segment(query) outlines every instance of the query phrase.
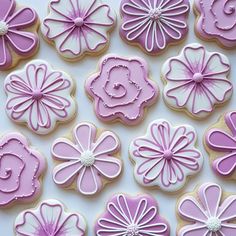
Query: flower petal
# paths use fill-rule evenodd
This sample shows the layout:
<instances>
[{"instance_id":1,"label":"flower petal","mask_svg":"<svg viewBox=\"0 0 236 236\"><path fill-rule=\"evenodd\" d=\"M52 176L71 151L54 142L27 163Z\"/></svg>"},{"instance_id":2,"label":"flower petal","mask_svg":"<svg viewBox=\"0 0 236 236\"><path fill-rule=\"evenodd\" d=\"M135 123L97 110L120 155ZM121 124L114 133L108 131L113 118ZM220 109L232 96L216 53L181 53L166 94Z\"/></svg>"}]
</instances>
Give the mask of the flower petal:
<instances>
[{"instance_id":1,"label":"flower petal","mask_svg":"<svg viewBox=\"0 0 236 236\"><path fill-rule=\"evenodd\" d=\"M0 57L0 67L3 67L4 68L11 65L12 61L12 58L9 50L6 44L5 39L4 37L0 37L0 52L1 50Z\"/></svg>"},{"instance_id":2,"label":"flower petal","mask_svg":"<svg viewBox=\"0 0 236 236\"><path fill-rule=\"evenodd\" d=\"M149 183L155 181L160 175L164 169L165 162L164 159L158 159L160 160L156 160L156 162L152 164L151 165L150 160L148 163L147 161L146 170L144 174L144 181ZM141 172L140 171L144 168L144 163L141 165L140 165L137 171Z\"/></svg>"},{"instance_id":3,"label":"flower petal","mask_svg":"<svg viewBox=\"0 0 236 236\"><path fill-rule=\"evenodd\" d=\"M225 223L223 224L222 225L222 226L220 230L222 236L223 235L227 236L236 235L236 225L232 223Z\"/></svg>"},{"instance_id":4,"label":"flower petal","mask_svg":"<svg viewBox=\"0 0 236 236\"><path fill-rule=\"evenodd\" d=\"M4 20L2 21L6 20L11 12L14 11L16 4L14 0L3 0L1 1L0 16L0 20Z\"/></svg>"},{"instance_id":5,"label":"flower petal","mask_svg":"<svg viewBox=\"0 0 236 236\"><path fill-rule=\"evenodd\" d=\"M225 121L231 132L232 132L233 136L236 136L236 112L230 112L228 113L227 113L225 117Z\"/></svg>"},{"instance_id":6,"label":"flower petal","mask_svg":"<svg viewBox=\"0 0 236 236\"><path fill-rule=\"evenodd\" d=\"M208 231L209 233L209 231L205 224L197 223L198 224L184 226L183 229L182 227L178 234L182 236L209 236Z\"/></svg>"},{"instance_id":7,"label":"flower petal","mask_svg":"<svg viewBox=\"0 0 236 236\"><path fill-rule=\"evenodd\" d=\"M232 195L230 196L224 200L224 201L221 205L218 212L217 217L223 222L228 221L232 221L236 219L236 213L235 209L236 205L236 196L234 195ZM235 226L236 228L236 225Z\"/></svg>"}]
</instances>

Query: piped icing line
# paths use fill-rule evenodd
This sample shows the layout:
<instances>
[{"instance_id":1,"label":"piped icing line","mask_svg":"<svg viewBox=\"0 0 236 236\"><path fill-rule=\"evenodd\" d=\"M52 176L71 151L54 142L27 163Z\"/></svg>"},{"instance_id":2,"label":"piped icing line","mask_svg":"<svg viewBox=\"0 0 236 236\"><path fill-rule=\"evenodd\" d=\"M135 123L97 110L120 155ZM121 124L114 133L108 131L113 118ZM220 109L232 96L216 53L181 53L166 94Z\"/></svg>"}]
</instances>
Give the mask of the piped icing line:
<instances>
[{"instance_id":1,"label":"piped icing line","mask_svg":"<svg viewBox=\"0 0 236 236\"><path fill-rule=\"evenodd\" d=\"M98 138L97 135L97 129L93 124L84 122L77 125L73 130L73 141L66 138L58 138L53 144L51 150L52 156L57 160L63 162L55 167L53 171L53 179L56 184L63 187L70 187L75 181L77 191L84 195L93 195L100 192L106 182L111 182L120 175L122 167L122 163L120 159L113 156L118 153L120 149L120 142L118 138L114 133L107 131L102 132Z\"/></svg>"},{"instance_id":2,"label":"piped icing line","mask_svg":"<svg viewBox=\"0 0 236 236\"><path fill-rule=\"evenodd\" d=\"M170 0L166 1L160 0L161 1L151 0L122 0L121 3L120 8L122 19L122 24L120 28L120 34L123 39L128 42L132 44L136 44L140 46L145 52L152 54L157 54L161 52L165 49L171 44L175 44L182 40L186 35L188 31L187 19L190 8L189 0Z\"/></svg>"},{"instance_id":3,"label":"piped icing line","mask_svg":"<svg viewBox=\"0 0 236 236\"><path fill-rule=\"evenodd\" d=\"M22 135L18 133L10 133L3 135L0 139L0 207L8 207L15 203L22 202L31 202L36 199L39 195L41 191L41 186L40 179L42 175L46 168L46 163L44 157L37 151L30 147L28 142L26 138Z\"/></svg>"},{"instance_id":4,"label":"piped icing line","mask_svg":"<svg viewBox=\"0 0 236 236\"><path fill-rule=\"evenodd\" d=\"M109 6L100 0L51 0L49 6L49 15L44 20L41 28L43 34L48 41L54 43L55 46L59 54L66 59L73 60L79 59L86 54L96 54L102 51L109 44L109 33L115 25L116 18L115 14Z\"/></svg>"},{"instance_id":5,"label":"piped icing line","mask_svg":"<svg viewBox=\"0 0 236 236\"><path fill-rule=\"evenodd\" d=\"M129 151L131 160L134 162L134 175L137 182L145 187L157 187L166 192L175 192L181 189L184 185L188 176L196 175L201 170L203 163L203 157L199 150L194 147L198 136L192 126L186 125L172 126L168 121L161 119L152 122L149 126L145 135L134 139L131 143Z\"/></svg>"},{"instance_id":6,"label":"piped icing line","mask_svg":"<svg viewBox=\"0 0 236 236\"><path fill-rule=\"evenodd\" d=\"M229 177L233 176L236 172L236 113L235 111L229 112L225 114L219 123L220 129L216 126L215 128L210 128L206 134L205 139L206 144L209 149L210 156L214 156L212 164L213 170L218 174L222 176ZM215 152L217 154L212 155L211 151ZM220 125L223 123L223 127Z\"/></svg>"},{"instance_id":7,"label":"piped icing line","mask_svg":"<svg viewBox=\"0 0 236 236\"><path fill-rule=\"evenodd\" d=\"M230 64L228 58L223 54L215 52L208 52L204 46L195 43L185 46L179 55L171 58L165 62L162 68L162 78L165 85L163 93L165 102L172 108L178 110L184 110L193 117L200 119L204 118L212 113L215 107L224 103L230 99L233 91L233 86L228 78L230 70Z\"/></svg>"},{"instance_id":8,"label":"piped icing line","mask_svg":"<svg viewBox=\"0 0 236 236\"><path fill-rule=\"evenodd\" d=\"M147 63L140 58L124 58L114 55L108 55L101 60L99 66L99 72L88 78L85 84L85 88L88 95L94 100L94 108L96 115L101 121L106 122L119 121L127 125L135 125L141 122L144 116L145 109L155 103L159 94L159 90L157 86L153 81L149 79L148 68Z\"/></svg>"},{"instance_id":9,"label":"piped icing line","mask_svg":"<svg viewBox=\"0 0 236 236\"><path fill-rule=\"evenodd\" d=\"M161 217L158 212L158 206L156 200L152 197L148 195L140 195L133 197L123 194L117 194L112 197L107 203L105 212L98 218L94 228L94 231L97 236L115 235L124 236L154 235L169 236L170 234L170 228L168 222Z\"/></svg>"},{"instance_id":10,"label":"piped icing line","mask_svg":"<svg viewBox=\"0 0 236 236\"><path fill-rule=\"evenodd\" d=\"M39 39L37 33L38 16L34 10L28 7L21 8L19 9L17 8L15 0L1 0L0 17L0 70L5 70L9 69L15 65L19 60L30 56L36 52L39 44ZM31 28L34 27L34 29Z\"/></svg>"},{"instance_id":11,"label":"piped icing line","mask_svg":"<svg viewBox=\"0 0 236 236\"><path fill-rule=\"evenodd\" d=\"M29 129L38 134L44 135L51 132L55 129L57 122L65 122L73 118L76 112L76 105L72 96L75 86L73 80L64 72L53 69L48 62L41 60L33 60L26 65L23 69L13 72L6 77L4 87L7 95L6 110L7 114L12 121L19 123L23 123L27 125Z\"/></svg>"},{"instance_id":12,"label":"piped icing line","mask_svg":"<svg viewBox=\"0 0 236 236\"><path fill-rule=\"evenodd\" d=\"M177 207L179 216L184 220L184 226L180 228L177 234L179 236L195 235L200 236L210 235L219 236L231 236L236 234L236 226L235 222L236 218L236 195L229 195L228 197L224 197L224 193L219 185L214 183L205 183L199 187L196 191L194 195L192 194L185 195L179 202Z\"/></svg>"},{"instance_id":13,"label":"piped icing line","mask_svg":"<svg viewBox=\"0 0 236 236\"><path fill-rule=\"evenodd\" d=\"M196 24L195 28L198 35L203 38L209 40L215 40L223 46L229 48L236 47L236 5L235 1L231 0L224 0L220 1L214 0L209 1L207 0L195 0L194 4L197 15Z\"/></svg>"},{"instance_id":14,"label":"piped icing line","mask_svg":"<svg viewBox=\"0 0 236 236\"><path fill-rule=\"evenodd\" d=\"M32 235L37 236L69 236L67 235L85 236L86 229L86 225L84 217L78 213L74 213L66 212L63 204L55 199L51 199L43 201L39 204L37 208L33 209L29 209L22 212L16 217L14 229L18 236Z\"/></svg>"}]
</instances>

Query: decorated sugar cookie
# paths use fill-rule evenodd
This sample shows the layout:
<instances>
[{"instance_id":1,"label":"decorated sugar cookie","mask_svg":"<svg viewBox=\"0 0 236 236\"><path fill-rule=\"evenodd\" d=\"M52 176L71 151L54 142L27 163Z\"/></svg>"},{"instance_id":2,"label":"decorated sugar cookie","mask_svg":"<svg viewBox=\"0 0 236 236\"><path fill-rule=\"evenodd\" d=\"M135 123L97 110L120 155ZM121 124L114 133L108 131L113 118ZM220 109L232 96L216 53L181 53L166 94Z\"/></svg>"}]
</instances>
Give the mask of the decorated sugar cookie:
<instances>
[{"instance_id":1,"label":"decorated sugar cookie","mask_svg":"<svg viewBox=\"0 0 236 236\"><path fill-rule=\"evenodd\" d=\"M42 24L42 32L46 40L53 44L60 55L64 58L70 60L77 60L84 56L85 54L96 55L102 51L108 46L109 40L109 33L115 25L115 15L110 7L101 0L51 0L49 6L49 15L44 20Z\"/></svg>"},{"instance_id":2,"label":"decorated sugar cookie","mask_svg":"<svg viewBox=\"0 0 236 236\"><path fill-rule=\"evenodd\" d=\"M96 236L113 236L117 235L122 236L142 236L146 235L155 236L170 236L170 228L166 220L165 220L159 215L157 203L154 198L148 195L140 195L136 197L132 197L124 194L115 195L108 201L105 212L98 218L94 228Z\"/></svg>"},{"instance_id":3,"label":"decorated sugar cookie","mask_svg":"<svg viewBox=\"0 0 236 236\"><path fill-rule=\"evenodd\" d=\"M222 191L222 188L218 185L214 183L205 183L195 190L193 193L187 194L179 201L177 208L178 213L180 217L179 222L180 226L176 236L229 236L236 235L236 195L230 195L227 193Z\"/></svg>"},{"instance_id":4,"label":"decorated sugar cookie","mask_svg":"<svg viewBox=\"0 0 236 236\"><path fill-rule=\"evenodd\" d=\"M85 87L88 94L94 101L94 109L96 114L99 119L105 122L119 121L127 125L135 125L141 122L144 117L144 115L146 108L152 105L157 99L159 92L157 85L149 79L148 68L146 62L140 58L124 58L113 55L109 55L101 60L99 67L99 72L91 76L86 82Z\"/></svg>"},{"instance_id":5,"label":"decorated sugar cookie","mask_svg":"<svg viewBox=\"0 0 236 236\"><path fill-rule=\"evenodd\" d=\"M41 186L40 179L43 173L46 168L46 164L44 159L42 155L31 147L28 142L24 136L18 133L8 133L0 138L0 207L8 207L14 204L21 202L21 203L30 202L36 199L39 195L41 191Z\"/></svg>"},{"instance_id":6,"label":"decorated sugar cookie","mask_svg":"<svg viewBox=\"0 0 236 236\"><path fill-rule=\"evenodd\" d=\"M214 171L221 176L232 178L236 179L236 113L235 111L229 112L223 115L217 123L208 130L205 137L205 142L208 153L209 151L211 163Z\"/></svg>"},{"instance_id":7,"label":"decorated sugar cookie","mask_svg":"<svg viewBox=\"0 0 236 236\"><path fill-rule=\"evenodd\" d=\"M178 43L184 39L188 31L187 20L188 15L190 7L189 4L189 0L170 0L166 1L162 0L122 0L120 7L122 18L122 24L120 28L120 35L126 42L137 45L147 53L152 54L157 54L161 52L167 48L170 44L174 44Z\"/></svg>"},{"instance_id":8,"label":"decorated sugar cookie","mask_svg":"<svg viewBox=\"0 0 236 236\"><path fill-rule=\"evenodd\" d=\"M233 0L195 0L194 5L194 9L196 13L197 17L196 24L196 32L201 38L212 41L212 39L224 47L229 48L236 47L236 2Z\"/></svg>"},{"instance_id":9,"label":"decorated sugar cookie","mask_svg":"<svg viewBox=\"0 0 236 236\"><path fill-rule=\"evenodd\" d=\"M17 236L77 236L85 236L86 226L85 220L79 213L75 213L66 212L63 204L55 199L49 199L39 204L38 208L26 210L19 214L16 219L14 228Z\"/></svg>"},{"instance_id":10,"label":"decorated sugar cookie","mask_svg":"<svg viewBox=\"0 0 236 236\"><path fill-rule=\"evenodd\" d=\"M55 70L45 61L40 60L33 60L26 65L23 69L13 72L6 77L5 82L5 91L7 95L6 110L7 114L14 122L26 124L33 132L44 135L49 133L54 130L57 123L68 121L74 117L76 110L76 105L72 95L74 88L74 84L69 75L61 71Z\"/></svg>"},{"instance_id":11,"label":"decorated sugar cookie","mask_svg":"<svg viewBox=\"0 0 236 236\"><path fill-rule=\"evenodd\" d=\"M228 77L230 70L230 64L228 59L225 55L215 52L208 52L204 46L195 43L186 46L178 56L169 59L162 67L162 77L165 84L164 93L163 91L165 102L172 108L178 110L184 110L194 118L204 118L212 113L216 106L224 104L232 96L233 87Z\"/></svg>"},{"instance_id":12,"label":"decorated sugar cookie","mask_svg":"<svg viewBox=\"0 0 236 236\"><path fill-rule=\"evenodd\" d=\"M134 139L130 145L130 156L135 165L134 170L134 175L137 182L145 187L157 187L167 192L174 192L180 190L184 185L188 176L195 175L201 170L203 162L203 158L199 150L195 148L197 137L195 130L189 125L172 126L168 121L159 119L152 122L149 126L145 135Z\"/></svg>"},{"instance_id":13,"label":"decorated sugar cookie","mask_svg":"<svg viewBox=\"0 0 236 236\"><path fill-rule=\"evenodd\" d=\"M99 132L95 126L89 123L79 123L73 130L73 136L71 140L66 138L59 138L53 143L51 151L54 158L59 161L63 162L55 167L53 171L53 179L56 184L65 187L75 188L79 192L85 195L93 195L101 191L105 184L114 180L120 175L122 167L122 163L120 159L114 156L120 151L120 144L119 140L115 134L109 131ZM75 181L75 187L71 186Z\"/></svg>"}]
</instances>

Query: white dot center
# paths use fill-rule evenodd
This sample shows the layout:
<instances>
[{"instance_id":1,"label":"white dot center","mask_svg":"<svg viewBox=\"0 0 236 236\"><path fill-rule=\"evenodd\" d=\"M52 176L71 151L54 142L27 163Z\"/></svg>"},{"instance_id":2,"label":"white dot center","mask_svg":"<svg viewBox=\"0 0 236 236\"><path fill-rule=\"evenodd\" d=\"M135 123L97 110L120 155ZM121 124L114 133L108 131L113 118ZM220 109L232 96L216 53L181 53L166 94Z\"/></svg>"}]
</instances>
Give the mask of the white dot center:
<instances>
[{"instance_id":1,"label":"white dot center","mask_svg":"<svg viewBox=\"0 0 236 236\"><path fill-rule=\"evenodd\" d=\"M139 232L138 227L136 224L132 224L128 226L126 232L125 236L139 236Z\"/></svg>"},{"instance_id":2,"label":"white dot center","mask_svg":"<svg viewBox=\"0 0 236 236\"><path fill-rule=\"evenodd\" d=\"M162 11L158 8L154 9L151 9L149 12L149 16L151 20L159 20L160 19L162 15Z\"/></svg>"},{"instance_id":3,"label":"white dot center","mask_svg":"<svg viewBox=\"0 0 236 236\"><path fill-rule=\"evenodd\" d=\"M8 30L8 26L6 22L2 21L0 21L0 36L2 36L6 34L7 34Z\"/></svg>"},{"instance_id":4,"label":"white dot center","mask_svg":"<svg viewBox=\"0 0 236 236\"><path fill-rule=\"evenodd\" d=\"M95 161L95 156L94 158L93 152L92 152L88 150L82 153L80 158L81 160L81 164L87 167L91 166L93 165Z\"/></svg>"},{"instance_id":5,"label":"white dot center","mask_svg":"<svg viewBox=\"0 0 236 236\"><path fill-rule=\"evenodd\" d=\"M221 223L220 219L219 219L216 217L210 217L207 221L206 223L207 227L209 230L209 231L214 232L216 232L220 230L221 228Z\"/></svg>"}]
</instances>

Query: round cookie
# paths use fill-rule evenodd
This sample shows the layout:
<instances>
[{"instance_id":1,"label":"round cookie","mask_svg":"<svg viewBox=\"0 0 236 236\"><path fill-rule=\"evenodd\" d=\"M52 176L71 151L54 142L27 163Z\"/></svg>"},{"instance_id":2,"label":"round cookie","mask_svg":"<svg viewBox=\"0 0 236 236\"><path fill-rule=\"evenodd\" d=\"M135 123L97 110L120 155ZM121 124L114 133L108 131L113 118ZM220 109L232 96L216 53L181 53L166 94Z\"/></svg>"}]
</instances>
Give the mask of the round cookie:
<instances>
[{"instance_id":1,"label":"round cookie","mask_svg":"<svg viewBox=\"0 0 236 236\"><path fill-rule=\"evenodd\" d=\"M148 195L140 195L133 197L123 194L115 195L108 201L105 212L98 218L94 228L95 235L100 236L116 236L114 235L124 236L153 235L170 236L170 228L168 222L160 216L158 212L158 208L156 200L152 197Z\"/></svg>"},{"instance_id":2,"label":"round cookie","mask_svg":"<svg viewBox=\"0 0 236 236\"><path fill-rule=\"evenodd\" d=\"M58 235L65 236L86 236L86 225L84 217L78 213L74 213L66 212L63 204L55 199L50 199L40 203L38 207L34 209L25 210L18 215L15 221L15 227L14 225L15 232L17 236L24 236L28 235L39 236L60 236Z\"/></svg>"},{"instance_id":3,"label":"round cookie","mask_svg":"<svg viewBox=\"0 0 236 236\"><path fill-rule=\"evenodd\" d=\"M195 144L197 139L197 135L194 129L188 125L172 126L168 121L160 119L152 122L149 126L145 135L134 139L131 143L129 151L131 160L134 164L134 177L138 183L145 187L159 188L166 192L175 192L181 189L185 184L188 176L196 175L201 170L203 163L203 157L200 152L200 151L195 148Z\"/></svg>"},{"instance_id":4,"label":"round cookie","mask_svg":"<svg viewBox=\"0 0 236 236\"><path fill-rule=\"evenodd\" d=\"M61 71L55 70L46 61L40 60L33 60L27 64L23 69L15 71L8 75L5 80L5 91L7 95L6 112L10 119L15 122L27 125L29 129L38 134L45 135L51 132L56 128L56 124L60 122L65 122L70 120L76 115L76 103L72 96L75 86L73 80L65 73Z\"/></svg>"},{"instance_id":5,"label":"round cookie","mask_svg":"<svg viewBox=\"0 0 236 236\"><path fill-rule=\"evenodd\" d=\"M22 135L18 133L10 133L3 135L0 139L0 203L0 207L8 207L13 205L11 204L31 202L38 198L40 194L41 190L41 186L40 179L42 175L46 168L46 164L45 160L41 154L37 151L32 148L26 138Z\"/></svg>"},{"instance_id":6,"label":"round cookie","mask_svg":"<svg viewBox=\"0 0 236 236\"><path fill-rule=\"evenodd\" d=\"M124 58L113 55L108 55L101 60L99 66L99 72L93 75L86 81L85 88L90 98L92 98L94 102L94 109L97 117L104 122L112 122L119 121L126 125L136 125L141 122L144 117L146 108L155 103L159 94L159 90L157 86L153 81L149 79L148 68L147 63L140 58Z\"/></svg>"},{"instance_id":7,"label":"round cookie","mask_svg":"<svg viewBox=\"0 0 236 236\"><path fill-rule=\"evenodd\" d=\"M20 7L16 4L15 0L1 0L0 15L0 70L7 70L17 65L17 64L21 59L25 59L32 56L37 52L39 44L39 40L37 32L39 24L39 20L36 12L32 8L26 7Z\"/></svg>"},{"instance_id":8,"label":"round cookie","mask_svg":"<svg viewBox=\"0 0 236 236\"><path fill-rule=\"evenodd\" d=\"M78 60L87 54L95 56L104 51L108 47L109 41L109 33L114 28L116 16L112 9L106 4L104 4L102 0L51 0L49 4L49 14L43 21L41 29L45 39L50 43L54 45L58 53L66 60Z\"/></svg>"},{"instance_id":9,"label":"round cookie","mask_svg":"<svg viewBox=\"0 0 236 236\"><path fill-rule=\"evenodd\" d=\"M236 179L236 112L232 111L222 115L218 122L210 128L207 132L205 136L205 145L206 149L209 154L211 164L214 171L220 176L226 177L232 179Z\"/></svg>"},{"instance_id":10,"label":"round cookie","mask_svg":"<svg viewBox=\"0 0 236 236\"><path fill-rule=\"evenodd\" d=\"M221 1L213 0L194 0L194 10L197 17L195 27L195 31L198 36L203 39L210 41L215 41L222 46L229 49L236 47L236 26L235 22L236 16L236 2L233 0L219 0Z\"/></svg>"},{"instance_id":11,"label":"round cookie","mask_svg":"<svg viewBox=\"0 0 236 236\"><path fill-rule=\"evenodd\" d=\"M105 184L113 181L120 175L122 167L122 163L120 159L116 157L120 149L120 141L114 133L109 131L99 132L93 124L84 122L79 124L73 129L72 136L70 139L66 138L58 138L53 144L51 150L52 156L57 160L63 162L55 167L53 171L53 179L56 184L63 187L66 187L75 189L82 194L87 195L94 195L101 191ZM74 186L72 184L76 182Z\"/></svg>"},{"instance_id":12,"label":"round cookie","mask_svg":"<svg viewBox=\"0 0 236 236\"><path fill-rule=\"evenodd\" d=\"M231 195L225 192L223 192L220 186L214 183L205 183L198 188L193 192L186 195L182 197L178 203L177 210L179 216L178 219L179 226L176 236L207 236L229 236L236 235L236 195Z\"/></svg>"},{"instance_id":13,"label":"round cookie","mask_svg":"<svg viewBox=\"0 0 236 236\"><path fill-rule=\"evenodd\" d=\"M187 20L190 7L189 0L170 0L166 1L162 0L122 0L120 5L120 9L122 18L122 24L120 28L120 36L125 42L139 46L146 53L154 55L159 54L165 50L169 45L180 43L184 39L187 34L188 30Z\"/></svg>"},{"instance_id":14,"label":"round cookie","mask_svg":"<svg viewBox=\"0 0 236 236\"><path fill-rule=\"evenodd\" d=\"M202 119L210 115L216 107L222 105L231 98L233 90L233 86L228 78L230 70L230 64L228 58L223 54L215 52L208 52L204 46L196 43L185 46L179 55L171 58L165 62L162 68L162 78L165 85L163 93L165 102L172 108L179 111L185 110L192 118Z\"/></svg>"}]
</instances>

